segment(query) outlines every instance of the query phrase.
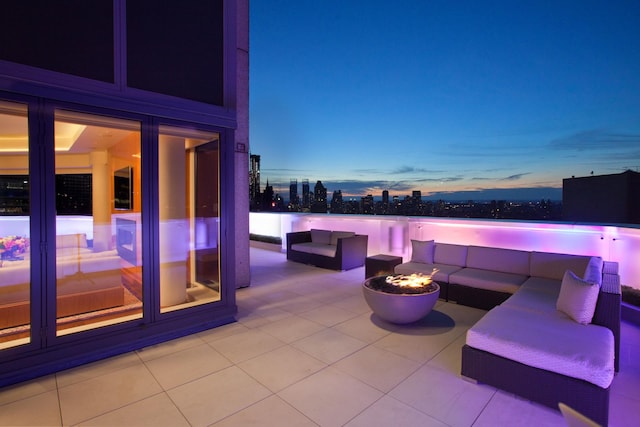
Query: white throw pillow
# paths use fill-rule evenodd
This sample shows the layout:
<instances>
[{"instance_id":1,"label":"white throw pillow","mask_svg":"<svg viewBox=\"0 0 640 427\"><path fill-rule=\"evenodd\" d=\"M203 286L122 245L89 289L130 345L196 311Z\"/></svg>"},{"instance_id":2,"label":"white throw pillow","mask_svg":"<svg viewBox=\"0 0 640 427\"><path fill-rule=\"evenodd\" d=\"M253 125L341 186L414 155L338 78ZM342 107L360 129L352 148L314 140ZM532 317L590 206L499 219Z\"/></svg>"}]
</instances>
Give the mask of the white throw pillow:
<instances>
[{"instance_id":1,"label":"white throw pillow","mask_svg":"<svg viewBox=\"0 0 640 427\"><path fill-rule=\"evenodd\" d=\"M313 243L324 244L330 244L331 240L331 231L327 230L316 229L312 229L310 230L311 234L311 240Z\"/></svg>"},{"instance_id":2,"label":"white throw pillow","mask_svg":"<svg viewBox=\"0 0 640 427\"><path fill-rule=\"evenodd\" d=\"M434 240L426 241L411 240L412 246L412 251L411 262L416 262L420 263L433 264L434 260L435 243Z\"/></svg>"},{"instance_id":3,"label":"white throw pillow","mask_svg":"<svg viewBox=\"0 0 640 427\"><path fill-rule=\"evenodd\" d=\"M599 291L599 285L582 279L577 276L571 271L567 270L564 275L556 305L558 310L566 314L578 323L587 324L591 323L593 318L597 302Z\"/></svg>"}]
</instances>

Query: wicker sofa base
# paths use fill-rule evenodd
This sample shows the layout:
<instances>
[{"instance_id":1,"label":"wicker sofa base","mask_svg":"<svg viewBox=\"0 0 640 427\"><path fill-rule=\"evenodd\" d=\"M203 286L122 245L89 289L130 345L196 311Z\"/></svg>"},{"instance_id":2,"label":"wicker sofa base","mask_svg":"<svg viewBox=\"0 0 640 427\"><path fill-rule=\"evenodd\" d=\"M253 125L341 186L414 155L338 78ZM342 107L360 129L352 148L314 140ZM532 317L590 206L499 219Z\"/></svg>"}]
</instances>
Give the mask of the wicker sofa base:
<instances>
[{"instance_id":1,"label":"wicker sofa base","mask_svg":"<svg viewBox=\"0 0 640 427\"><path fill-rule=\"evenodd\" d=\"M456 302L463 305L485 310L489 310L507 300L512 294L462 285L449 283L448 287L447 300Z\"/></svg>"},{"instance_id":2,"label":"wicker sofa base","mask_svg":"<svg viewBox=\"0 0 640 427\"><path fill-rule=\"evenodd\" d=\"M338 239L337 243L335 256L331 257L317 254L294 250L292 246L298 243L312 242L311 231L302 231L298 232L287 233L287 260L315 266L328 269L342 271L364 266L367 253L368 235L355 235L350 237Z\"/></svg>"},{"instance_id":3,"label":"wicker sofa base","mask_svg":"<svg viewBox=\"0 0 640 427\"><path fill-rule=\"evenodd\" d=\"M604 427L608 425L609 404L610 388L604 389L591 383L533 367L480 350L464 345L462 349L462 365L461 372L463 376L517 395L557 410L559 401L566 404Z\"/></svg>"}]
</instances>

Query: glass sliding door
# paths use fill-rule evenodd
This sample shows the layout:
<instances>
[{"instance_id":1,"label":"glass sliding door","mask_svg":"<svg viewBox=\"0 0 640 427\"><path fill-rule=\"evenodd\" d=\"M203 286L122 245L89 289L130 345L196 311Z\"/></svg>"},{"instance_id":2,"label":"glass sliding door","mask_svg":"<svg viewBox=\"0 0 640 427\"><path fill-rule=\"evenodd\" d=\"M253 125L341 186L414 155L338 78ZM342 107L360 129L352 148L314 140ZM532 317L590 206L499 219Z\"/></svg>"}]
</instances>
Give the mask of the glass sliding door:
<instances>
[{"instance_id":1,"label":"glass sliding door","mask_svg":"<svg viewBox=\"0 0 640 427\"><path fill-rule=\"evenodd\" d=\"M31 274L30 211L29 160L29 140L27 110L26 105L0 101L0 349L28 343L31 338L30 300Z\"/></svg>"},{"instance_id":2,"label":"glass sliding door","mask_svg":"<svg viewBox=\"0 0 640 427\"><path fill-rule=\"evenodd\" d=\"M139 122L59 110L55 114L55 180L56 202L56 304L57 334L62 335L142 317L141 199L141 142Z\"/></svg>"},{"instance_id":3,"label":"glass sliding door","mask_svg":"<svg viewBox=\"0 0 640 427\"><path fill-rule=\"evenodd\" d=\"M158 145L159 230L160 276L160 299L161 313L220 300L219 201L219 134L166 126L160 126Z\"/></svg>"}]
</instances>

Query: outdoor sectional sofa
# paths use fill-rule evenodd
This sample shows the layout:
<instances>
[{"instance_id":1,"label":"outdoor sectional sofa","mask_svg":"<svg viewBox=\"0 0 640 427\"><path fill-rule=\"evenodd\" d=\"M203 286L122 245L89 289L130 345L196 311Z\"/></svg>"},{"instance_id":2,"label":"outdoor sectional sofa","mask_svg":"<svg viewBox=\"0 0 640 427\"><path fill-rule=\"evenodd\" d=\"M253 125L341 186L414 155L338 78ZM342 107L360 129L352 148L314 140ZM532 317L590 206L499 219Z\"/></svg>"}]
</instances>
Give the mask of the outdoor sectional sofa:
<instances>
[{"instance_id":1,"label":"outdoor sectional sofa","mask_svg":"<svg viewBox=\"0 0 640 427\"><path fill-rule=\"evenodd\" d=\"M289 260L335 270L347 270L363 266L367 255L368 236L348 231L335 231L316 229L306 231L287 233L287 259Z\"/></svg>"},{"instance_id":2,"label":"outdoor sectional sofa","mask_svg":"<svg viewBox=\"0 0 640 427\"><path fill-rule=\"evenodd\" d=\"M467 333L466 342L462 349L461 376L495 387L556 409L560 401L602 425L608 425L610 385L619 366L621 294L617 263L605 262L599 257L448 244L430 241L413 241L411 261L395 266L395 273L431 273L436 268L434 279L441 284L441 298L489 310Z\"/></svg>"},{"instance_id":3,"label":"outdoor sectional sofa","mask_svg":"<svg viewBox=\"0 0 640 427\"><path fill-rule=\"evenodd\" d=\"M85 234L70 234L68 235L58 235L56 239L56 269L57 281L56 285L57 301L56 311L58 318L123 305L124 301L124 289L121 282L120 258L115 250L96 252L89 247ZM12 261L5 261L0 269L0 329L27 324L30 318L30 263L27 255L27 259Z\"/></svg>"}]
</instances>

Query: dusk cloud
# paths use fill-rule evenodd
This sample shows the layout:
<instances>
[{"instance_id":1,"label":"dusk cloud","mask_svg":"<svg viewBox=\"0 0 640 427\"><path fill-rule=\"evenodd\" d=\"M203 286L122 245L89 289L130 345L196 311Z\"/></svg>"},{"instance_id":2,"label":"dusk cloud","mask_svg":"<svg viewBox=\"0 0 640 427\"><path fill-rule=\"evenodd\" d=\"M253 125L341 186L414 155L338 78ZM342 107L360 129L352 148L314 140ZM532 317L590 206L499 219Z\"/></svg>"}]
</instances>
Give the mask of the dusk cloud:
<instances>
[{"instance_id":1,"label":"dusk cloud","mask_svg":"<svg viewBox=\"0 0 640 427\"><path fill-rule=\"evenodd\" d=\"M637 148L640 143L640 134L611 133L601 129L593 129L580 132L564 137L555 139L550 142L550 147L559 150L575 150L579 151L596 150L605 150L631 148Z\"/></svg>"},{"instance_id":2,"label":"dusk cloud","mask_svg":"<svg viewBox=\"0 0 640 427\"><path fill-rule=\"evenodd\" d=\"M431 173L429 174L438 173L442 173L443 171L434 170L430 170L422 168L418 168L404 165L397 168L390 173L393 174L397 174L418 173Z\"/></svg>"},{"instance_id":3,"label":"dusk cloud","mask_svg":"<svg viewBox=\"0 0 640 427\"><path fill-rule=\"evenodd\" d=\"M528 172L526 173L515 174L501 179L503 181L514 181L522 179L523 176L529 175L532 173Z\"/></svg>"}]
</instances>

